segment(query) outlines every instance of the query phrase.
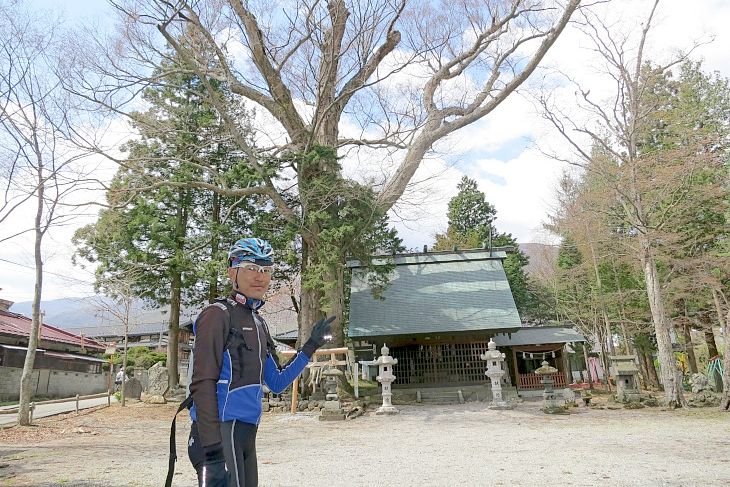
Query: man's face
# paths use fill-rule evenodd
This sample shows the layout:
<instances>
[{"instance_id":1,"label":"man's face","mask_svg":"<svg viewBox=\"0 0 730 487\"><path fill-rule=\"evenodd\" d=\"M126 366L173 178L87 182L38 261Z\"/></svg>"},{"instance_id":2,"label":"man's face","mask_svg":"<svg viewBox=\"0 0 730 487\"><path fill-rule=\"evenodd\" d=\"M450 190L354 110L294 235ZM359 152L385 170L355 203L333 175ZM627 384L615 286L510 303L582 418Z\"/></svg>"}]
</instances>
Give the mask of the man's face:
<instances>
[{"instance_id":1,"label":"man's face","mask_svg":"<svg viewBox=\"0 0 730 487\"><path fill-rule=\"evenodd\" d=\"M242 293L249 298L262 300L269 287L271 279L271 272L260 272L261 269L265 269L268 267L262 267L255 264L243 264L242 267L232 268L228 268L228 275L232 282L236 283L235 289Z\"/></svg>"}]
</instances>

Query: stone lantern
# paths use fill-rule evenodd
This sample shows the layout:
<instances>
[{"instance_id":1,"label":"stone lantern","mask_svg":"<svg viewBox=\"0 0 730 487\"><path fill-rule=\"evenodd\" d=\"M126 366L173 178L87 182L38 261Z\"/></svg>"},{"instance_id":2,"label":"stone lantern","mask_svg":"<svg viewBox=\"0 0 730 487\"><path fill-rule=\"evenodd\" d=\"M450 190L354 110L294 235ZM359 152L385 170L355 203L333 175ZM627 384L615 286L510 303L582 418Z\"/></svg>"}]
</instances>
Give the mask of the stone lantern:
<instances>
[{"instance_id":1,"label":"stone lantern","mask_svg":"<svg viewBox=\"0 0 730 487\"><path fill-rule=\"evenodd\" d=\"M341 404L337 392L337 388L340 377L344 376L344 373L340 370L334 367L330 367L328 370L324 371L322 375L325 377L325 382L324 387L326 391L326 399L324 407L320 414L320 420L345 420L345 413L341 406Z\"/></svg>"},{"instance_id":2,"label":"stone lantern","mask_svg":"<svg viewBox=\"0 0 730 487\"><path fill-rule=\"evenodd\" d=\"M397 364L398 360L390 356L388 347L384 344L381 350L381 355L375 360L374 365L377 365L379 372L376 380L382 384L382 394L383 404L376 412L376 414L394 414L399 411L392 405L392 397L391 384L396 378L393 373L393 366Z\"/></svg>"},{"instance_id":3,"label":"stone lantern","mask_svg":"<svg viewBox=\"0 0 730 487\"><path fill-rule=\"evenodd\" d=\"M496 349L496 344L491 338L488 344L488 351L480 355L480 359L487 362L487 368L485 375L489 377L491 382L492 401L489 407L493 409L504 409L509 407L509 404L503 400L501 381L505 374L503 365L505 361L505 354Z\"/></svg>"},{"instance_id":4,"label":"stone lantern","mask_svg":"<svg viewBox=\"0 0 730 487\"><path fill-rule=\"evenodd\" d=\"M621 403L636 402L640 401L640 393L637 383L637 375L639 371L633 356L610 356L611 363L610 372L614 376L616 384L616 400Z\"/></svg>"},{"instance_id":5,"label":"stone lantern","mask_svg":"<svg viewBox=\"0 0 730 487\"><path fill-rule=\"evenodd\" d=\"M554 386L555 382L552 375L557 373L559 370L549 365L548 361L543 361L540 368L535 370L535 374L543 378L541 379L544 388L543 395L543 412L550 414L561 414L566 412L565 403L557 398L555 393Z\"/></svg>"}]
</instances>

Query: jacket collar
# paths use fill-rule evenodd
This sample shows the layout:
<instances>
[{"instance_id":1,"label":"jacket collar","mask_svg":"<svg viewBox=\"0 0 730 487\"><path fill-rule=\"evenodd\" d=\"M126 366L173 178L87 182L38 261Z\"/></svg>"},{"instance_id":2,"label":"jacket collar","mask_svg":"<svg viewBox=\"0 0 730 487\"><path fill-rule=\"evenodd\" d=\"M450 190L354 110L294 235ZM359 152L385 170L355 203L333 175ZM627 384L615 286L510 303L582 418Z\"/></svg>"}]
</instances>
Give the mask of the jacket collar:
<instances>
[{"instance_id":1,"label":"jacket collar","mask_svg":"<svg viewBox=\"0 0 730 487\"><path fill-rule=\"evenodd\" d=\"M246 296L242 293L236 290L233 290L228 298L236 303L237 303L245 306L253 310L257 310L262 307L266 303L262 300L254 299Z\"/></svg>"}]
</instances>

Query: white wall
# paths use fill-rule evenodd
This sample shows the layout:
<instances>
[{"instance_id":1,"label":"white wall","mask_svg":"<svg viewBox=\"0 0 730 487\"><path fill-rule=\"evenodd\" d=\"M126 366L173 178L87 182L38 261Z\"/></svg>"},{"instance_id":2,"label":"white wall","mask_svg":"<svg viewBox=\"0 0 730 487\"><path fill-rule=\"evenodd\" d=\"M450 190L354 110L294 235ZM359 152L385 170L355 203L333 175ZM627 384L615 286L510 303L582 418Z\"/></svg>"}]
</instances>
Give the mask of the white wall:
<instances>
[{"instance_id":1,"label":"white wall","mask_svg":"<svg viewBox=\"0 0 730 487\"><path fill-rule=\"evenodd\" d=\"M44 369L33 370L32 382L34 386L34 396L41 396L55 398L72 397L77 394L82 395L92 394L106 391L108 387L107 380L107 374L103 373L96 374L68 371L60 371ZM21 368L0 366L0 401L11 401L18 400L19 396L20 380L22 372Z\"/></svg>"}]
</instances>

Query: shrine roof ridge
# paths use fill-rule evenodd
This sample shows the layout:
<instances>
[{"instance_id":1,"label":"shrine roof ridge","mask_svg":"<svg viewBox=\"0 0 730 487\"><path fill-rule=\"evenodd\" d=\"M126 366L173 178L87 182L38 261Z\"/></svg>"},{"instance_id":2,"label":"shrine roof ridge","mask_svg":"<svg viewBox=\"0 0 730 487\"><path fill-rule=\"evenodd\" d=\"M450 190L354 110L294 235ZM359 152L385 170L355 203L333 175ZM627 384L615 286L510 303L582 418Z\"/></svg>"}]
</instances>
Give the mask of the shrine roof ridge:
<instances>
[{"instance_id":1,"label":"shrine roof ridge","mask_svg":"<svg viewBox=\"0 0 730 487\"><path fill-rule=\"evenodd\" d=\"M475 249L461 249L446 251L433 251L393 254L386 254L373 256L373 265L384 265L391 264L398 265L421 264L430 264L463 261L488 260L502 260L506 258L508 252L514 251L514 247L508 246L503 247L493 247L492 250L483 248ZM360 260L353 259L347 261L346 265L350 268L359 268L364 266Z\"/></svg>"}]
</instances>

